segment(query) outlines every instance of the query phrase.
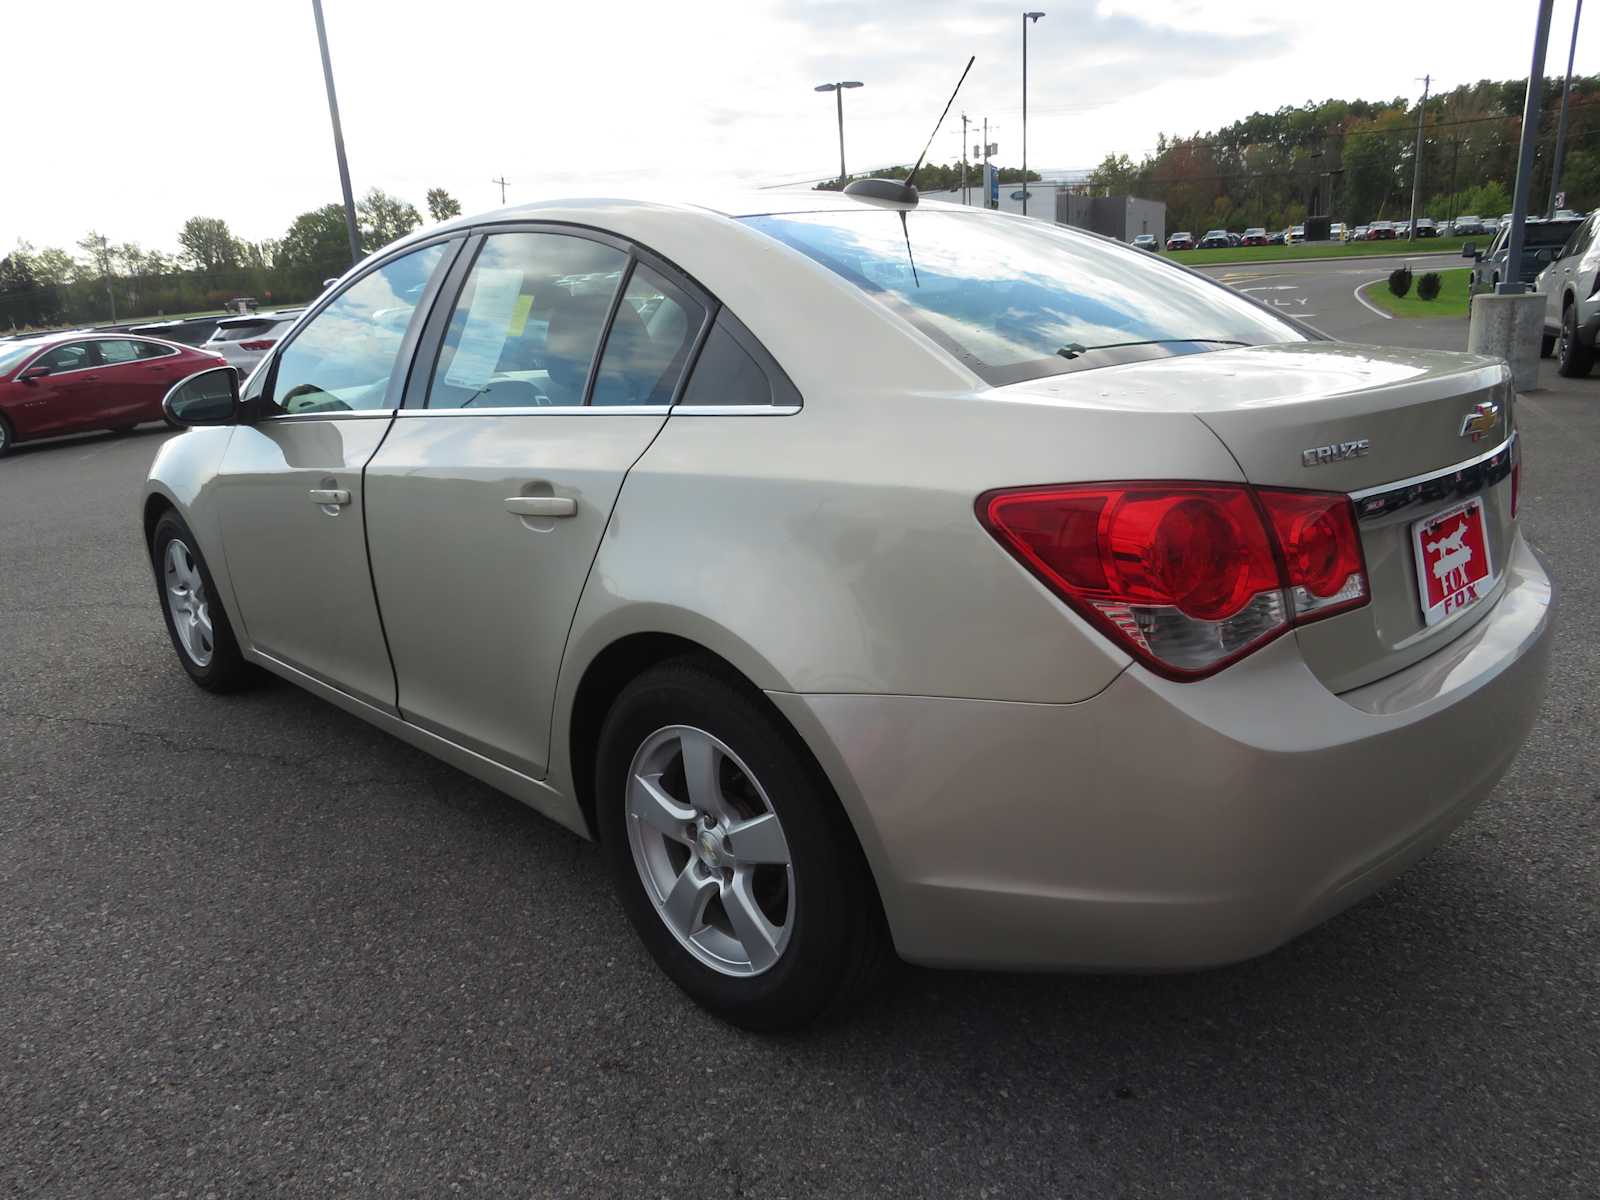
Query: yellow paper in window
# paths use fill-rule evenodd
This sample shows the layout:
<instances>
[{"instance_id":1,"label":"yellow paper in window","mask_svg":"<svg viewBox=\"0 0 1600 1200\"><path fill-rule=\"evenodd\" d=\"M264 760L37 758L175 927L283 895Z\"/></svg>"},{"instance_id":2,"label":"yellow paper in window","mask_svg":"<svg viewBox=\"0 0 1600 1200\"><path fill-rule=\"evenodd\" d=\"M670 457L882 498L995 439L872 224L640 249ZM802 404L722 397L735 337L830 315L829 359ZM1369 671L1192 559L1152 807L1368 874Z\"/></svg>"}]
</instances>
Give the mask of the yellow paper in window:
<instances>
[{"instance_id":1,"label":"yellow paper in window","mask_svg":"<svg viewBox=\"0 0 1600 1200\"><path fill-rule=\"evenodd\" d=\"M519 295L513 307L508 327L508 338L519 338L523 336L526 324L534 299L533 295L524 293Z\"/></svg>"}]
</instances>

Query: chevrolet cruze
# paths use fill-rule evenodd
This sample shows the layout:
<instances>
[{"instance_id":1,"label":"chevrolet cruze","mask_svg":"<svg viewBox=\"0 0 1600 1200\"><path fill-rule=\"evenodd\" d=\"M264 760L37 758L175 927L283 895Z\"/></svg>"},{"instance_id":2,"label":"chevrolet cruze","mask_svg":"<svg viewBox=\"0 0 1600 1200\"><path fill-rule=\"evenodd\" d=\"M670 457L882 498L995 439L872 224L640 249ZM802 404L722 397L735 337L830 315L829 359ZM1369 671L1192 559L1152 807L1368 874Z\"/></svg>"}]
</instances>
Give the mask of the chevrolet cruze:
<instances>
[{"instance_id":1,"label":"chevrolet cruze","mask_svg":"<svg viewBox=\"0 0 1600 1200\"><path fill-rule=\"evenodd\" d=\"M852 1005L888 957L951 967L1186 970L1260 955L1370 893L1446 836L1497 783L1529 730L1545 683L1552 586L1517 524L1520 449L1507 367L1486 357L1336 344L1193 272L1094 234L853 185L851 190L691 205L595 200L532 205L428 229L364 261L308 310L242 386L230 368L196 374L167 396L168 413L193 429L162 447L143 495L143 528L178 662L201 688L233 690L265 668L601 841L630 921L663 970L700 1003L749 1028L788 1028Z\"/></svg>"}]
</instances>

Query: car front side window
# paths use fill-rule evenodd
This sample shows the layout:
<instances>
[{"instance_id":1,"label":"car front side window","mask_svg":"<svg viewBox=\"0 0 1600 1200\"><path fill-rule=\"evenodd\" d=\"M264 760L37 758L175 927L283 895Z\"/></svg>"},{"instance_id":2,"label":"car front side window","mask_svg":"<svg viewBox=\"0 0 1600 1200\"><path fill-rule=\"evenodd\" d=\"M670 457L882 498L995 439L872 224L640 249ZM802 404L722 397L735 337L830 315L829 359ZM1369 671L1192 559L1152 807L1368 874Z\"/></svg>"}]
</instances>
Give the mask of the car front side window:
<instances>
[{"instance_id":1,"label":"car front side window","mask_svg":"<svg viewBox=\"0 0 1600 1200\"><path fill-rule=\"evenodd\" d=\"M82 369L92 365L89 343L79 342L55 347L36 360L34 366L47 368L55 374Z\"/></svg>"},{"instance_id":2,"label":"car front side window","mask_svg":"<svg viewBox=\"0 0 1600 1200\"><path fill-rule=\"evenodd\" d=\"M392 406L389 397L391 379L411 320L444 253L445 243L436 243L394 259L361 277L311 319L281 353L273 375L271 398L278 411L288 415L385 409Z\"/></svg>"},{"instance_id":3,"label":"car front side window","mask_svg":"<svg viewBox=\"0 0 1600 1200\"><path fill-rule=\"evenodd\" d=\"M582 406L585 402L592 365L629 261L625 252L609 245L577 236L542 232L512 232L488 235L468 276L448 325L433 374L427 404L430 409Z\"/></svg>"}]
</instances>

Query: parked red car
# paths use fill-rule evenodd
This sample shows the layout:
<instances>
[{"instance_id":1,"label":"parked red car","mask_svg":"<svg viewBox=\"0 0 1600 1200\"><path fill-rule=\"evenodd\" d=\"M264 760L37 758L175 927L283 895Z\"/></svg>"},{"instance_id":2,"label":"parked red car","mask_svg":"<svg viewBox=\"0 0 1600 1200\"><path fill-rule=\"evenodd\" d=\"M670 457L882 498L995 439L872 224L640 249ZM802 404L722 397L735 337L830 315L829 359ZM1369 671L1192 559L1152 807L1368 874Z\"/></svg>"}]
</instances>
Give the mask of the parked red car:
<instances>
[{"instance_id":1,"label":"parked red car","mask_svg":"<svg viewBox=\"0 0 1600 1200\"><path fill-rule=\"evenodd\" d=\"M79 332L0 343L0 455L4 455L16 442L77 432L130 429L141 423L163 420L162 399L173 385L196 372L227 364L219 355L158 339L110 333L102 335Z\"/></svg>"}]
</instances>

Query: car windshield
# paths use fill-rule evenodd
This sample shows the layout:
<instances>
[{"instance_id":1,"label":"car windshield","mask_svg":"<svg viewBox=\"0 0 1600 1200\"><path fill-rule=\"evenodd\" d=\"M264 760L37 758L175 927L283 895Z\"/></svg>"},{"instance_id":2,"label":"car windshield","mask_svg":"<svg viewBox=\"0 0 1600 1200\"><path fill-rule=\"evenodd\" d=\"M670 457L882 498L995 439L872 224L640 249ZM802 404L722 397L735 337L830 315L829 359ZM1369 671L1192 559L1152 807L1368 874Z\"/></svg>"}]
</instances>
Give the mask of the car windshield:
<instances>
[{"instance_id":1,"label":"car windshield","mask_svg":"<svg viewBox=\"0 0 1600 1200\"><path fill-rule=\"evenodd\" d=\"M8 373L22 361L41 347L44 343L36 341L31 341L6 345L0 344L0 375Z\"/></svg>"},{"instance_id":2,"label":"car windshield","mask_svg":"<svg viewBox=\"0 0 1600 1200\"><path fill-rule=\"evenodd\" d=\"M757 216L743 219L847 279L916 326L993 386L1138 358L1214 350L1226 345L1252 345L1307 340L1298 328L1218 283L1108 240L1039 223L958 212L877 210Z\"/></svg>"}]
</instances>

